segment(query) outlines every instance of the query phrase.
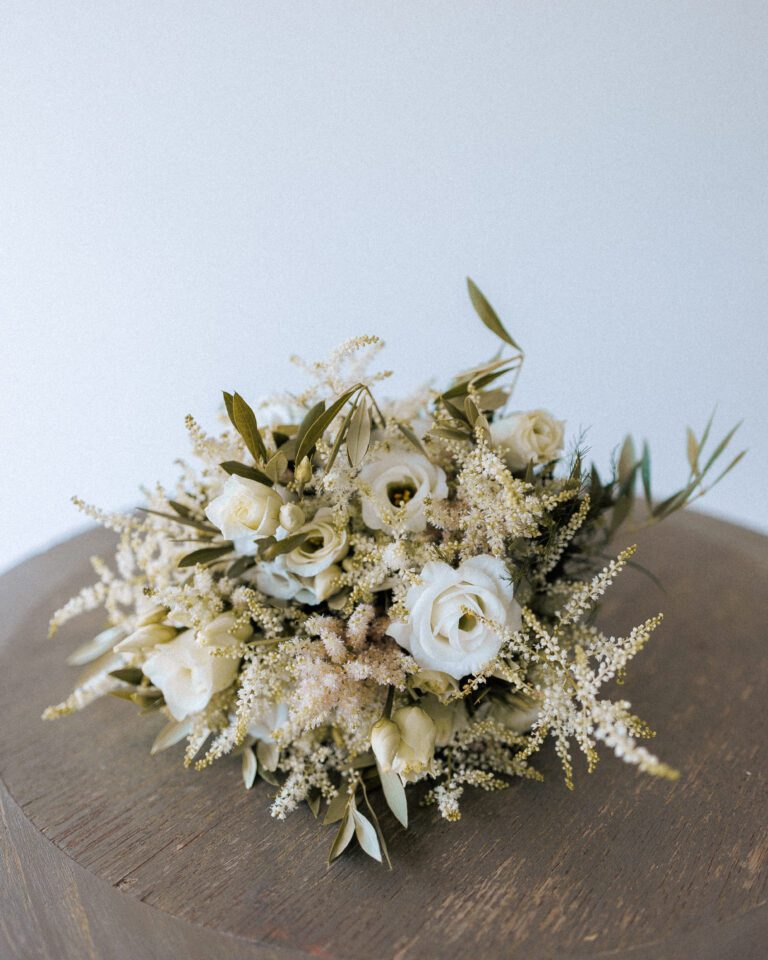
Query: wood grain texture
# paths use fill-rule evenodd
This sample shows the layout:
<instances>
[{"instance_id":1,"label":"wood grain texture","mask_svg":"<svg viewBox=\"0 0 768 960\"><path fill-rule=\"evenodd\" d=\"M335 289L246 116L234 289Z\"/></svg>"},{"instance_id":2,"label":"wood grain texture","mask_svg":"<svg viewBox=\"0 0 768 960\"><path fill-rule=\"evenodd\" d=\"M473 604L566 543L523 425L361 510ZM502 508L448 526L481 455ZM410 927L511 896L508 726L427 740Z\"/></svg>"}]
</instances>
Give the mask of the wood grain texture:
<instances>
[{"instance_id":1,"label":"wood grain texture","mask_svg":"<svg viewBox=\"0 0 768 960\"><path fill-rule=\"evenodd\" d=\"M768 690L768 538L692 513L641 535L639 559L665 582L665 595L637 572L624 573L609 593L602 619L616 633L663 608L666 621L632 667L622 694L660 732L654 748L684 774L674 785L646 778L607 756L591 777L577 764L575 793L565 790L554 753L547 749L539 760L545 783L522 782L499 794L466 795L460 823L444 824L431 808L416 810L408 833L387 820L395 872L387 873L355 850L327 870L324 859L331 837L303 810L281 824L268 817L269 787L243 790L237 762L225 759L201 774L182 769L178 747L152 758L147 752L160 718L140 718L129 705L111 698L72 718L43 724L40 711L68 693L75 673L62 664L68 651L100 628L98 616L72 623L56 641L45 641L47 617L56 606L89 580L88 556L110 551L111 535L95 530L28 562L0 579L0 717L0 773L3 783L3 880L0 956L14 958L228 958L453 958L629 958L633 960L760 960L768 954L768 860L765 708Z\"/></svg>"}]
</instances>

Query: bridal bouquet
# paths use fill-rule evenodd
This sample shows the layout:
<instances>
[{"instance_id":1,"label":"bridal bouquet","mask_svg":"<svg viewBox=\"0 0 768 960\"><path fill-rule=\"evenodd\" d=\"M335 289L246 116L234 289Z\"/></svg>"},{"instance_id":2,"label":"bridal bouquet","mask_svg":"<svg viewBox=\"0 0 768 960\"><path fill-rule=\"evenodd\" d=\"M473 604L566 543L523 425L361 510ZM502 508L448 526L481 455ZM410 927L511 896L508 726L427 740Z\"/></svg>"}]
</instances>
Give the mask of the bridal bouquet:
<instances>
[{"instance_id":1,"label":"bridal bouquet","mask_svg":"<svg viewBox=\"0 0 768 960\"><path fill-rule=\"evenodd\" d=\"M586 464L578 441L565 453L565 423L545 410L514 410L510 398L524 355L478 288L469 281L470 298L479 317L502 341L494 360L460 374L441 390L428 387L400 400L378 400L374 388L388 374L365 372L383 343L368 335L345 342L325 363L301 364L310 380L308 387L249 404L239 393L225 393L222 429L209 437L191 417L186 420L198 466L183 464L176 487L145 490L146 505L138 515L107 515L76 500L85 512L121 534L113 564L93 559L97 580L54 614L51 632L79 613L104 607L106 628L68 659L85 670L70 698L44 712L47 719L67 714L108 693L166 721L152 745L153 754L186 739L185 763L201 769L227 753L239 754L245 786L266 780L273 815L281 819L303 803L336 828L329 859L337 857L354 838L373 859L388 858L379 817L385 805L405 828L414 794L449 820L458 820L464 788L501 789L514 777L541 778L530 762L550 736L571 788L573 746L583 751L590 771L598 760L598 743L649 774L672 778L677 774L639 742L652 733L626 701L609 699L603 687L621 676L662 618L654 615L621 638L605 634L592 623L595 606L635 551L605 552L634 510L635 489L642 486L648 522L658 521L702 494L733 430L706 456L709 424L699 439L688 430L689 479L681 490L660 503L651 498L649 448L638 455L628 438L607 475Z\"/></svg>"}]
</instances>

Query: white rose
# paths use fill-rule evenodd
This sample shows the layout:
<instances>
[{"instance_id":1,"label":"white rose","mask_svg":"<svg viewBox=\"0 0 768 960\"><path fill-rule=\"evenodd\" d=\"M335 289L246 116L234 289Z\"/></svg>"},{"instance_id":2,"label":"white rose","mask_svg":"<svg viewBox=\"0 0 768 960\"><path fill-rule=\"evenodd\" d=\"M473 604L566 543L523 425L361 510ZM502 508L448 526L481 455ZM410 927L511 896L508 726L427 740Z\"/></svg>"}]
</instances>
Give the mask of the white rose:
<instances>
[{"instance_id":1,"label":"white rose","mask_svg":"<svg viewBox=\"0 0 768 960\"><path fill-rule=\"evenodd\" d=\"M506 566L502 560L488 556L477 556L466 561L457 569L438 561L427 563L420 574L420 582L409 589L405 601L409 614L408 623L391 623L387 633L409 651L421 668L445 672L456 679L478 672L497 655L503 640L479 618L486 618L509 630L517 630L521 623L521 608L514 598Z\"/></svg>"},{"instance_id":2,"label":"white rose","mask_svg":"<svg viewBox=\"0 0 768 960\"><path fill-rule=\"evenodd\" d=\"M380 454L367 462L360 471L360 480L371 491L362 496L362 513L364 523L371 529L380 529L391 533L394 523L407 531L419 532L426 528L425 498L437 500L447 498L448 490L444 471L418 452L397 448Z\"/></svg>"},{"instance_id":3,"label":"white rose","mask_svg":"<svg viewBox=\"0 0 768 960\"><path fill-rule=\"evenodd\" d=\"M512 469L519 470L524 469L531 461L535 464L541 464L557 459L563 447L565 422L554 418L551 414L544 410L535 410L526 412L518 412L494 421L490 426L491 440L494 445L500 448L503 458Z\"/></svg>"},{"instance_id":4,"label":"white rose","mask_svg":"<svg viewBox=\"0 0 768 960\"><path fill-rule=\"evenodd\" d=\"M284 563L287 570L303 577L314 577L344 557L348 551L348 539L346 529L334 522L334 512L329 508L325 507L318 510L313 519L301 527L296 533L306 534L306 540L284 556Z\"/></svg>"},{"instance_id":5,"label":"white rose","mask_svg":"<svg viewBox=\"0 0 768 960\"><path fill-rule=\"evenodd\" d=\"M238 662L235 658L213 656L209 649L197 641L193 630L186 630L175 639L158 646L155 651L143 664L142 671L163 693L167 707L174 718L179 721L205 708L213 695L231 684L237 674ZM211 647L224 647L248 638L252 633L251 627L242 627L231 633L235 617L230 613L217 618L200 632L204 641Z\"/></svg>"},{"instance_id":6,"label":"white rose","mask_svg":"<svg viewBox=\"0 0 768 960\"><path fill-rule=\"evenodd\" d=\"M400 708L393 713L391 719L381 718L373 727L371 733L371 746L380 769L385 772L394 771L405 781L417 779L419 775L429 770L433 759L436 735L436 727L431 717L419 707L414 705Z\"/></svg>"},{"instance_id":7,"label":"white rose","mask_svg":"<svg viewBox=\"0 0 768 960\"><path fill-rule=\"evenodd\" d=\"M284 502L279 493L273 488L259 482L234 475L227 480L220 495L211 501L206 508L205 515L221 532L225 539L232 541L237 553L253 556L256 552L256 540L274 535L278 528L280 510Z\"/></svg>"}]
</instances>

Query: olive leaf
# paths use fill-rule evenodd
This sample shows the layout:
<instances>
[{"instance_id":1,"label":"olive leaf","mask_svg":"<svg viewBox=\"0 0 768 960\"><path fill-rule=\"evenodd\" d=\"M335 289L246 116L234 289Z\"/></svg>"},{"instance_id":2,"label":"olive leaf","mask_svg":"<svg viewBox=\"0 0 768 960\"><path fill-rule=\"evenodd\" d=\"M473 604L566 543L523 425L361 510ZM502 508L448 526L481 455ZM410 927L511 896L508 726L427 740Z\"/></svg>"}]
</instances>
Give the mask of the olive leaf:
<instances>
[{"instance_id":1,"label":"olive leaf","mask_svg":"<svg viewBox=\"0 0 768 960\"><path fill-rule=\"evenodd\" d=\"M386 802L392 812L404 828L408 828L408 816L406 792L398 774L393 771L384 771L379 768L379 776Z\"/></svg>"},{"instance_id":2,"label":"olive leaf","mask_svg":"<svg viewBox=\"0 0 768 960\"><path fill-rule=\"evenodd\" d=\"M346 789L346 781L343 781L339 788L339 792L329 803L323 821L323 825L329 825L339 821L343 818L349 803L349 795Z\"/></svg>"},{"instance_id":3,"label":"olive leaf","mask_svg":"<svg viewBox=\"0 0 768 960\"><path fill-rule=\"evenodd\" d=\"M398 428L405 437L415 448L419 452L423 455L427 456L426 450L423 444L411 428L405 424L398 421L397 424Z\"/></svg>"},{"instance_id":4,"label":"olive leaf","mask_svg":"<svg viewBox=\"0 0 768 960\"><path fill-rule=\"evenodd\" d=\"M352 808L352 815L355 834L360 845L366 854L379 862L382 862L382 856L379 842L376 831L372 823L361 813L356 809Z\"/></svg>"},{"instance_id":5,"label":"olive leaf","mask_svg":"<svg viewBox=\"0 0 768 960\"><path fill-rule=\"evenodd\" d=\"M371 434L371 416L367 399L363 393L359 397L349 424L347 436L347 456L351 467L358 469L362 463L369 448Z\"/></svg>"},{"instance_id":6,"label":"olive leaf","mask_svg":"<svg viewBox=\"0 0 768 960\"><path fill-rule=\"evenodd\" d=\"M340 855L346 848L350 842L355 832L355 822L350 809L347 809L330 850L328 863L330 863Z\"/></svg>"},{"instance_id":7,"label":"olive leaf","mask_svg":"<svg viewBox=\"0 0 768 960\"><path fill-rule=\"evenodd\" d=\"M228 415L252 456L258 461L263 461L267 459L267 452L260 434L255 413L241 395L236 392L232 395L225 392L224 397Z\"/></svg>"},{"instance_id":8,"label":"olive leaf","mask_svg":"<svg viewBox=\"0 0 768 960\"><path fill-rule=\"evenodd\" d=\"M511 336L505 328L492 306L471 278L467 278L467 283L469 294L473 307L484 324L500 339L522 353L522 349Z\"/></svg>"},{"instance_id":9,"label":"olive leaf","mask_svg":"<svg viewBox=\"0 0 768 960\"><path fill-rule=\"evenodd\" d=\"M242 775L245 787L249 789L252 787L256 777L258 766L256 757L251 747L246 747L242 753Z\"/></svg>"},{"instance_id":10,"label":"olive leaf","mask_svg":"<svg viewBox=\"0 0 768 960\"><path fill-rule=\"evenodd\" d=\"M113 648L116 643L126 634L123 626L113 626L102 631L93 638L80 646L66 658L66 664L73 666L82 666L92 661Z\"/></svg>"},{"instance_id":11,"label":"olive leaf","mask_svg":"<svg viewBox=\"0 0 768 960\"><path fill-rule=\"evenodd\" d=\"M362 384L357 384L339 397L326 409L321 409L315 419L307 424L298 443L296 457L296 462L300 463L311 451L343 407L355 393L362 389Z\"/></svg>"},{"instance_id":12,"label":"olive leaf","mask_svg":"<svg viewBox=\"0 0 768 960\"><path fill-rule=\"evenodd\" d=\"M289 552L302 544L308 539L309 532L300 532L271 543L259 553L266 560L272 560L279 556Z\"/></svg>"},{"instance_id":13,"label":"olive leaf","mask_svg":"<svg viewBox=\"0 0 768 960\"><path fill-rule=\"evenodd\" d=\"M202 521L189 517L170 514L148 508L140 507L136 508L141 512L160 517L181 525L191 527L205 533L216 533L217 531L215 527Z\"/></svg>"},{"instance_id":14,"label":"olive leaf","mask_svg":"<svg viewBox=\"0 0 768 960\"><path fill-rule=\"evenodd\" d=\"M182 557L178 562L178 566L181 568L210 563L232 552L233 546L232 541L228 541L218 546L205 548L194 551Z\"/></svg>"},{"instance_id":15,"label":"olive leaf","mask_svg":"<svg viewBox=\"0 0 768 960\"><path fill-rule=\"evenodd\" d=\"M230 475L235 475L261 483L268 486L272 486L274 481L268 474L255 467L243 464L237 461L224 461L218 465Z\"/></svg>"},{"instance_id":16,"label":"olive leaf","mask_svg":"<svg viewBox=\"0 0 768 960\"><path fill-rule=\"evenodd\" d=\"M150 752L153 755L170 747L190 734L192 727L192 722L189 718L181 721L172 720L164 726L158 734L153 743Z\"/></svg>"}]
</instances>

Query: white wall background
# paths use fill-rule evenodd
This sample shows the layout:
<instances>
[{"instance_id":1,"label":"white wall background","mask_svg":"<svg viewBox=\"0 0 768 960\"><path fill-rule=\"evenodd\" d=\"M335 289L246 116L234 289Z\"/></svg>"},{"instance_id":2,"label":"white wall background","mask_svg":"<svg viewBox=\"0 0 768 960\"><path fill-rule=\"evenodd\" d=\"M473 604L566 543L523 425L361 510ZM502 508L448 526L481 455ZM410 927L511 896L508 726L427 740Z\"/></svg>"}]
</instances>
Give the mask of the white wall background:
<instances>
[{"instance_id":1,"label":"white wall background","mask_svg":"<svg viewBox=\"0 0 768 960\"><path fill-rule=\"evenodd\" d=\"M83 522L67 499L73 493L113 509L132 503L139 483L172 476L171 459L185 452L184 413L210 421L223 386L252 397L283 385L293 350L314 358L348 335L376 331L389 341L387 363L400 371L396 387L485 358L495 341L473 320L463 282L471 273L529 354L519 393L521 405L546 405L577 427L591 424L592 452L604 463L626 429L652 438L660 492L685 478L684 426L701 426L716 402L722 430L744 415L749 458L704 504L710 511L767 530L768 190L768 7L761 1L561 2L350 2L6 0L0 7L0 319L3 359L0 399L0 566L66 535Z\"/></svg>"}]
</instances>

